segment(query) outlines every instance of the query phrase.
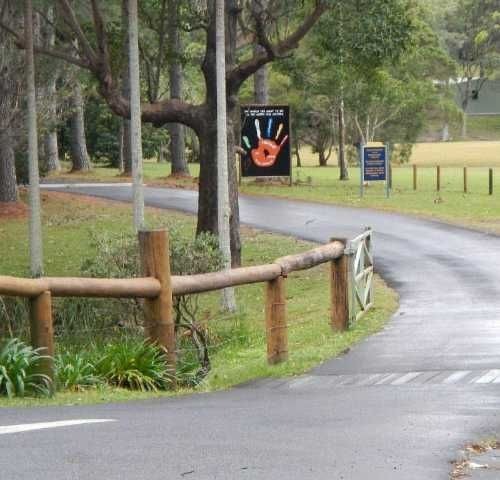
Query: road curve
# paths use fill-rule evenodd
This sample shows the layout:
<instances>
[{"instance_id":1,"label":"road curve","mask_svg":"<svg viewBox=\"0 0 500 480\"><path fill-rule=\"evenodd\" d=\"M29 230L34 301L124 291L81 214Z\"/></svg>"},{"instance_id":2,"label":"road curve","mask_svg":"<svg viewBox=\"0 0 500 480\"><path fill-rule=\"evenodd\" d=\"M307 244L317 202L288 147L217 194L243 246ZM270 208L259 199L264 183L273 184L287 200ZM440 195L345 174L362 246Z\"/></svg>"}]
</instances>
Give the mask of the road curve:
<instances>
[{"instance_id":1,"label":"road curve","mask_svg":"<svg viewBox=\"0 0 500 480\"><path fill-rule=\"evenodd\" d=\"M0 470L6 479L192 479L382 479L426 480L447 479L451 461L465 443L499 432L500 382L500 238L439 223L383 212L256 197L241 197L240 204L243 223L320 242L332 237L352 237L367 225L374 227L376 268L400 293L400 308L384 331L367 339L344 356L326 363L304 376L294 380L262 381L224 392L173 399L114 405L23 410L9 409L0 411L0 425L84 418L114 418L116 422L78 427L78 431L63 428L41 432L21 433L0 437ZM146 204L192 212L196 211L196 192L158 188L145 189ZM131 195L129 186L72 186L68 191L127 201Z\"/></svg>"}]
</instances>

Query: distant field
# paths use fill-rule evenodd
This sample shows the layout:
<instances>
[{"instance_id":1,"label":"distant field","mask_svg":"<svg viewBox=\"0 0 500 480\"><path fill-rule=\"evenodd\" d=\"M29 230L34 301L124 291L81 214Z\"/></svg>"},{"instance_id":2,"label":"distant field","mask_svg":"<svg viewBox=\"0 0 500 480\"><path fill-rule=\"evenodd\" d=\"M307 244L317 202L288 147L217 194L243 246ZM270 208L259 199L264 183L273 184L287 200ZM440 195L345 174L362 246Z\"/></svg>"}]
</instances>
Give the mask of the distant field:
<instances>
[{"instance_id":1,"label":"distant field","mask_svg":"<svg viewBox=\"0 0 500 480\"><path fill-rule=\"evenodd\" d=\"M423 166L433 166L437 165L448 166L474 166L491 167L500 166L500 141L470 141L466 142L443 142L419 143L415 145L410 163L414 163ZM303 148L301 153L303 166L314 166L318 165L317 155L313 154L309 148ZM336 157L332 152L332 157L328 164L332 165L337 165L337 161Z\"/></svg>"},{"instance_id":2,"label":"distant field","mask_svg":"<svg viewBox=\"0 0 500 480\"><path fill-rule=\"evenodd\" d=\"M411 163L424 166L440 165L447 166L476 166L491 167L500 166L500 141L477 141L475 142L452 142L430 143L419 143L414 148Z\"/></svg>"}]
</instances>

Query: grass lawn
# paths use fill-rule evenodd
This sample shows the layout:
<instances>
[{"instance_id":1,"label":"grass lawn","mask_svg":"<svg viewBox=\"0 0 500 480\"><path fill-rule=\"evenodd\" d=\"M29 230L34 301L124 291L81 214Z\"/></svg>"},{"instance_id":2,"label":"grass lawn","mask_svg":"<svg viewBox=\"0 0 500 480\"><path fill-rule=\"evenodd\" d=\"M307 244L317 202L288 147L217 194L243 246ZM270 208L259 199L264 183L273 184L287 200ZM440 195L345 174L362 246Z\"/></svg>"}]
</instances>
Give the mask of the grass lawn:
<instances>
[{"instance_id":1,"label":"grass lawn","mask_svg":"<svg viewBox=\"0 0 500 480\"><path fill-rule=\"evenodd\" d=\"M375 284L375 308L349 331L341 334L332 332L329 326L329 302L328 265L292 274L287 281L290 361L276 366L268 366L266 360L264 321L264 285L260 284L237 288L238 313L230 316L219 311L219 293L202 295L201 316L209 325L212 335L211 353L212 371L195 391L211 391L228 387L249 380L262 377L295 375L305 371L327 359L339 354L355 342L380 329L395 310L397 303L396 295L377 276ZM55 193L43 193L44 252L47 275L78 275L82 260L92 255L91 230L118 232L129 230L131 225L131 209L125 205ZM245 265L267 263L280 256L309 249L311 244L291 238L244 228L243 235L244 244L243 255ZM28 263L27 224L25 219L1 220L0 227L0 243L3 253L0 259L0 274L26 276ZM146 394L107 387L74 393L63 392L50 399L0 399L0 406L10 406L90 403L139 399L169 395L173 393ZM195 226L193 217L166 211L147 209L148 223L156 225L173 226L186 235L193 235Z\"/></svg>"}]
</instances>

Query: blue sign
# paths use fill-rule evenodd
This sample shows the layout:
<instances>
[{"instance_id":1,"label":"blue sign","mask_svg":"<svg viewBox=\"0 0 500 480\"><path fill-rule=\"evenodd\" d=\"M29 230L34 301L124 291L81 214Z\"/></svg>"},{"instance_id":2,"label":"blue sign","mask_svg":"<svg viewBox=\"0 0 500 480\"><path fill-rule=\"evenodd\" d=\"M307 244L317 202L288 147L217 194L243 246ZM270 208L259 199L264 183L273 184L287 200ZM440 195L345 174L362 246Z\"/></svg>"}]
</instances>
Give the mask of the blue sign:
<instances>
[{"instance_id":1,"label":"blue sign","mask_svg":"<svg viewBox=\"0 0 500 480\"><path fill-rule=\"evenodd\" d=\"M385 146L383 147L363 147L363 166L362 171L363 177L363 181L383 181L387 180L387 150Z\"/></svg>"}]
</instances>

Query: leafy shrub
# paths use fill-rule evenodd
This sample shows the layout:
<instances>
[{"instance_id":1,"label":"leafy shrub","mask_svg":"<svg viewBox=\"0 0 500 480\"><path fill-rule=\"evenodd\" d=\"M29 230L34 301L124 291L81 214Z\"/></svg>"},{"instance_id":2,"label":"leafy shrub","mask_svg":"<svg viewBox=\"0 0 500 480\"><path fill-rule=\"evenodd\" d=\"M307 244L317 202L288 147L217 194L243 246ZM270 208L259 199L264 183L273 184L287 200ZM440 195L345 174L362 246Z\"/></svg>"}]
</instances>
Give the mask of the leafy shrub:
<instances>
[{"instance_id":1,"label":"leafy shrub","mask_svg":"<svg viewBox=\"0 0 500 480\"><path fill-rule=\"evenodd\" d=\"M66 390L79 391L102 383L102 379L96 373L96 367L89 355L78 353L73 353L68 351L56 356L55 360L55 364L57 375L57 383L58 387Z\"/></svg>"},{"instance_id":2,"label":"leafy shrub","mask_svg":"<svg viewBox=\"0 0 500 480\"><path fill-rule=\"evenodd\" d=\"M157 346L147 342L129 339L123 342L108 345L105 350L104 354L96 366L97 373L111 385L135 390L148 391L155 391L165 389L172 383L172 379L169 375L166 368L166 358L163 350Z\"/></svg>"},{"instance_id":3,"label":"leafy shrub","mask_svg":"<svg viewBox=\"0 0 500 480\"><path fill-rule=\"evenodd\" d=\"M16 338L13 338L5 343L0 349L0 394L6 395L10 398L16 396L23 397L27 394L50 395L51 391L51 383L50 378L42 374L36 373L36 370L42 360L49 358L40 354L40 349L35 349Z\"/></svg>"}]
</instances>

